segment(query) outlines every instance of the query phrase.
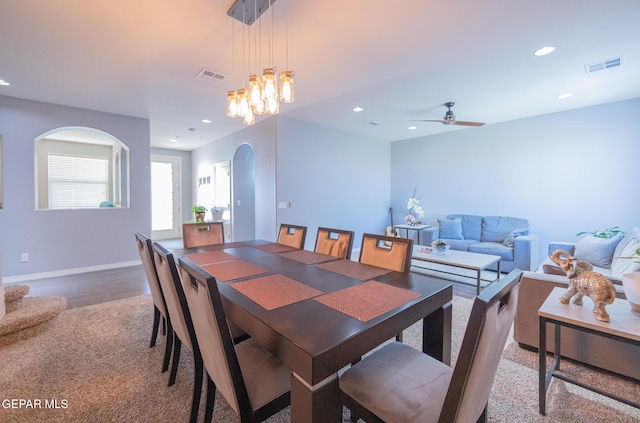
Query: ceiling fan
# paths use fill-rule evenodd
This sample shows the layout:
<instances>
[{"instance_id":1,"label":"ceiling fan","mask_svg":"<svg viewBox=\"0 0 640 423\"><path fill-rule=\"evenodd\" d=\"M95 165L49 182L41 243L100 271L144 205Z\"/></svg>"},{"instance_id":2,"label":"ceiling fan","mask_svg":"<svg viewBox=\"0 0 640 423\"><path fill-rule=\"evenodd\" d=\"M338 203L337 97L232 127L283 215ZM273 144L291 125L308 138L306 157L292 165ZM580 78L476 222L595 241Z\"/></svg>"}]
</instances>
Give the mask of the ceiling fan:
<instances>
[{"instance_id":1,"label":"ceiling fan","mask_svg":"<svg viewBox=\"0 0 640 423\"><path fill-rule=\"evenodd\" d=\"M444 104L448 109L443 119L444 120L413 120L411 121L430 122L437 122L442 123L446 125L474 126L481 126L485 124L485 123L466 121L458 121L455 116L451 109L455 104L454 102L448 102Z\"/></svg>"}]
</instances>

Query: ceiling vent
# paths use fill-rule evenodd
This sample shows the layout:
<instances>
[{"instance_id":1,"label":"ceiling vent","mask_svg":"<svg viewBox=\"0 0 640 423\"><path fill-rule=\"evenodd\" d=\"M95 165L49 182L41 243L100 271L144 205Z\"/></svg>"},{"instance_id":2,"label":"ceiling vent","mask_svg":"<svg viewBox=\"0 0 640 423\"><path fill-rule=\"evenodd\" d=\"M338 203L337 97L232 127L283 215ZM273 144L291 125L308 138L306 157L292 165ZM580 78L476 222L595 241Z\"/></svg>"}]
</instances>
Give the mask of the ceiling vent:
<instances>
[{"instance_id":1,"label":"ceiling vent","mask_svg":"<svg viewBox=\"0 0 640 423\"><path fill-rule=\"evenodd\" d=\"M612 68L619 67L624 63L624 57L622 56L620 57L614 58L587 65L584 66L587 74Z\"/></svg>"},{"instance_id":2,"label":"ceiling vent","mask_svg":"<svg viewBox=\"0 0 640 423\"><path fill-rule=\"evenodd\" d=\"M196 77L198 79L217 84L221 84L227 77L226 75L207 69L202 69Z\"/></svg>"},{"instance_id":3,"label":"ceiling vent","mask_svg":"<svg viewBox=\"0 0 640 423\"><path fill-rule=\"evenodd\" d=\"M367 122L362 124L363 126L372 127L376 127L380 125L379 123L372 121L371 122Z\"/></svg>"}]
</instances>

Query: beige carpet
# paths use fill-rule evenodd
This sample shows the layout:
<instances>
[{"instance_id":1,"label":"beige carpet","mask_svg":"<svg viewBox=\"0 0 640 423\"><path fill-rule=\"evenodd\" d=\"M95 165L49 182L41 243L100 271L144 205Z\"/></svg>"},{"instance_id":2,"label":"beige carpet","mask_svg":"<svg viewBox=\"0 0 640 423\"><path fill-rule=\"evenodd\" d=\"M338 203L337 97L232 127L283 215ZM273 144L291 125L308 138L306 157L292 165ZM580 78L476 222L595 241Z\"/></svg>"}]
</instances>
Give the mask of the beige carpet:
<instances>
[{"instance_id":1,"label":"beige carpet","mask_svg":"<svg viewBox=\"0 0 640 423\"><path fill-rule=\"evenodd\" d=\"M192 380L192 364L184 350L175 386L166 387L167 374L160 374L164 340L154 348L148 348L152 317L152 302L149 295L92 306L64 311L58 317L35 327L0 337L0 422L186 422L188 418ZM523 350L512 342L506 348L492 392L489 405L489 422L637 422L640 418L640 411L557 380L553 381L548 397L548 415L540 416L537 411L537 355ZM601 387L608 387L639 401L640 395L638 384L572 366L565 366L596 380ZM470 308L471 300L454 297L454 355L460 341ZM222 398L217 398L214 418L215 422L236 422L233 413ZM405 342L418 346L421 329L419 323L405 332ZM7 409L12 400L30 400L33 407L39 399L41 408ZM267 421L272 422L289 422L287 409ZM59 408L45 408L55 404ZM344 412L346 423L349 412ZM202 406L200 417L205 413Z\"/></svg>"}]
</instances>

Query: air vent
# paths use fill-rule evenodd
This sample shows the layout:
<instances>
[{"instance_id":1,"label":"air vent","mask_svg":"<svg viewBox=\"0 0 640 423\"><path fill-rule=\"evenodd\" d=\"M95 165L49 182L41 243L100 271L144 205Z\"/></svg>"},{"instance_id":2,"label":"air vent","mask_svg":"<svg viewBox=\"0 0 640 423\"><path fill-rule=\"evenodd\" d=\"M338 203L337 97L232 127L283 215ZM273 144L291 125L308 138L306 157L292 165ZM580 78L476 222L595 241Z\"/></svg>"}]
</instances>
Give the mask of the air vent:
<instances>
[{"instance_id":1,"label":"air vent","mask_svg":"<svg viewBox=\"0 0 640 423\"><path fill-rule=\"evenodd\" d=\"M202 69L196 77L198 79L217 84L221 84L227 77L226 75L207 69Z\"/></svg>"},{"instance_id":2,"label":"air vent","mask_svg":"<svg viewBox=\"0 0 640 423\"><path fill-rule=\"evenodd\" d=\"M624 56L620 57L614 58L583 66L587 74L612 68L619 67L624 63Z\"/></svg>"},{"instance_id":3,"label":"air vent","mask_svg":"<svg viewBox=\"0 0 640 423\"><path fill-rule=\"evenodd\" d=\"M379 123L372 121L371 122L367 122L362 124L363 126L372 127L376 127L380 125Z\"/></svg>"}]
</instances>

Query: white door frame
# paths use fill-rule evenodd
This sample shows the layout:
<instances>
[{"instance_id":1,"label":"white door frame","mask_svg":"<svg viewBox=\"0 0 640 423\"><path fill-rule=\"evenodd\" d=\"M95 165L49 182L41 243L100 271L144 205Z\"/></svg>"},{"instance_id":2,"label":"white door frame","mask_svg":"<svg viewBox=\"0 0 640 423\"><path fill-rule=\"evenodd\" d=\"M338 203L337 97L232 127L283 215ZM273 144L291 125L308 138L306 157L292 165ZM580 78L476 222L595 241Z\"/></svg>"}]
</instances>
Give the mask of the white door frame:
<instances>
[{"instance_id":1,"label":"white door frame","mask_svg":"<svg viewBox=\"0 0 640 423\"><path fill-rule=\"evenodd\" d=\"M182 208L182 180L181 176L182 164L182 158L179 156L174 156L151 154L151 162L160 162L172 164L173 178L173 229L160 231L152 231L152 239L156 240L165 239L181 238Z\"/></svg>"}]
</instances>

